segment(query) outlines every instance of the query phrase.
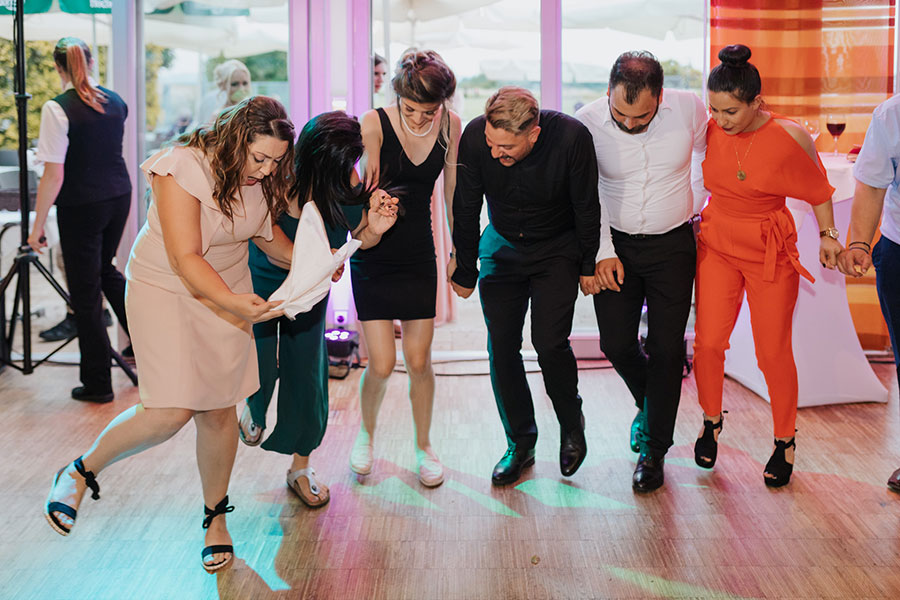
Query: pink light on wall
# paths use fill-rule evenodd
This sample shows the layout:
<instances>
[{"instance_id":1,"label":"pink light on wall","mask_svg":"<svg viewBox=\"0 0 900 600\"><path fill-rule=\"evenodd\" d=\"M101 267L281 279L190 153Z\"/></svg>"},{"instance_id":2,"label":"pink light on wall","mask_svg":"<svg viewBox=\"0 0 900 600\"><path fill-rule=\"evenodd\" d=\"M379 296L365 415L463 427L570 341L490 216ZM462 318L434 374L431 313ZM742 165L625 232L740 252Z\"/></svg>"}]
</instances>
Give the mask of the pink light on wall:
<instances>
[{"instance_id":1,"label":"pink light on wall","mask_svg":"<svg viewBox=\"0 0 900 600\"><path fill-rule=\"evenodd\" d=\"M308 120L310 114L309 97L309 47L308 43L309 11L309 5L308 0L289 0L289 23L290 27L288 61L289 98L290 104L288 113L295 125L295 130L298 134L302 124Z\"/></svg>"},{"instance_id":2,"label":"pink light on wall","mask_svg":"<svg viewBox=\"0 0 900 600\"><path fill-rule=\"evenodd\" d=\"M562 48L561 43L562 33L561 0L541 0L541 109L561 110L562 104L562 88L561 84L562 68Z\"/></svg>"},{"instance_id":3,"label":"pink light on wall","mask_svg":"<svg viewBox=\"0 0 900 600\"><path fill-rule=\"evenodd\" d=\"M329 47L331 42L330 21L330 4L324 0L308 0L309 11L308 24L308 59L309 117L331 110L331 67Z\"/></svg>"},{"instance_id":4,"label":"pink light on wall","mask_svg":"<svg viewBox=\"0 0 900 600\"><path fill-rule=\"evenodd\" d=\"M358 117L371 108L372 78L373 69L371 57L371 0L347 0L347 5L349 52L348 91L348 99L347 112Z\"/></svg>"}]
</instances>

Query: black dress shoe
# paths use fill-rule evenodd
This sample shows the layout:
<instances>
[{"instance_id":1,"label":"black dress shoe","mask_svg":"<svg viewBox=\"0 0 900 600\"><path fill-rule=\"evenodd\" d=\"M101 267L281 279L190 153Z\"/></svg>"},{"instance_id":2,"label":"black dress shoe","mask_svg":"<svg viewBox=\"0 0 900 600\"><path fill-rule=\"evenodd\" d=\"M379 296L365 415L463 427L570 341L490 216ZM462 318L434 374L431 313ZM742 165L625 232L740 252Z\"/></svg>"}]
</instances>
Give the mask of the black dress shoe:
<instances>
[{"instance_id":1,"label":"black dress shoe","mask_svg":"<svg viewBox=\"0 0 900 600\"><path fill-rule=\"evenodd\" d=\"M630 432L630 445L632 452L639 453L640 451L640 444L639 437L640 433L646 426L646 417L644 411L639 409L631 425Z\"/></svg>"},{"instance_id":2,"label":"black dress shoe","mask_svg":"<svg viewBox=\"0 0 900 600\"><path fill-rule=\"evenodd\" d=\"M77 332L74 315L71 313L67 313L66 317L54 326L38 333L39 337L45 341L60 341L69 339L77 336Z\"/></svg>"},{"instance_id":3,"label":"black dress shoe","mask_svg":"<svg viewBox=\"0 0 900 600\"><path fill-rule=\"evenodd\" d=\"M533 465L535 461L535 452L534 448L520 448L515 444L510 444L505 454L496 465L492 474L492 483L499 486L506 485L513 483L519 479L523 470L527 467Z\"/></svg>"},{"instance_id":4,"label":"black dress shoe","mask_svg":"<svg viewBox=\"0 0 900 600\"><path fill-rule=\"evenodd\" d=\"M582 415L581 422L581 427L577 428L566 433L561 432L561 441L559 457L560 470L562 474L567 477L571 476L576 472L583 462L586 456L587 450L586 441L584 435L584 419Z\"/></svg>"},{"instance_id":5,"label":"black dress shoe","mask_svg":"<svg viewBox=\"0 0 900 600\"><path fill-rule=\"evenodd\" d=\"M97 403L106 403L111 402L114 398L114 392L104 392L98 393L87 389L83 386L79 386L72 389L71 393L71 397L76 400Z\"/></svg>"},{"instance_id":6,"label":"black dress shoe","mask_svg":"<svg viewBox=\"0 0 900 600\"><path fill-rule=\"evenodd\" d=\"M133 348L131 344L130 344L121 350L120 354L125 362L131 366L136 366L136 361Z\"/></svg>"},{"instance_id":7,"label":"black dress shoe","mask_svg":"<svg viewBox=\"0 0 900 600\"><path fill-rule=\"evenodd\" d=\"M900 492L900 468L899 468L893 472L887 483L888 488L895 492Z\"/></svg>"},{"instance_id":8,"label":"black dress shoe","mask_svg":"<svg viewBox=\"0 0 900 600\"><path fill-rule=\"evenodd\" d=\"M655 457L649 454L641 453L638 460L633 476L632 483L633 490L639 492L649 492L657 489L663 485L664 481L664 457Z\"/></svg>"}]
</instances>

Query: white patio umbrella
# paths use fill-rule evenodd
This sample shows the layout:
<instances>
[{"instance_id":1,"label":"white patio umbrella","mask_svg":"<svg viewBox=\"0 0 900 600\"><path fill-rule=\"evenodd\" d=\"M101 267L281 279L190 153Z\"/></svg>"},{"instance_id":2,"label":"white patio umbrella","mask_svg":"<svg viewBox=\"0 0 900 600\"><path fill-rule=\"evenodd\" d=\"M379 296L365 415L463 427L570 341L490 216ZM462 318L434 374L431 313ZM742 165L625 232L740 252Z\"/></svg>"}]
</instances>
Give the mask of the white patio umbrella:
<instances>
[{"instance_id":1,"label":"white patio umbrella","mask_svg":"<svg viewBox=\"0 0 900 600\"><path fill-rule=\"evenodd\" d=\"M252 5L245 16L210 16L202 17L186 15L178 8L165 15L146 13L144 19L144 43L201 52L210 55L243 56L288 49L289 29L283 15L284 0L256 0L248 2L242 0L244 5ZM70 14L62 11L58 0L53 0L46 12L25 15L24 27L26 40L54 41L68 35L94 41L93 46L111 44L111 14ZM13 16L0 16L0 38L13 39ZM145 5L152 10L170 8L179 3L172 0L146 0ZM224 3L228 0L207 0L206 4Z\"/></svg>"}]
</instances>

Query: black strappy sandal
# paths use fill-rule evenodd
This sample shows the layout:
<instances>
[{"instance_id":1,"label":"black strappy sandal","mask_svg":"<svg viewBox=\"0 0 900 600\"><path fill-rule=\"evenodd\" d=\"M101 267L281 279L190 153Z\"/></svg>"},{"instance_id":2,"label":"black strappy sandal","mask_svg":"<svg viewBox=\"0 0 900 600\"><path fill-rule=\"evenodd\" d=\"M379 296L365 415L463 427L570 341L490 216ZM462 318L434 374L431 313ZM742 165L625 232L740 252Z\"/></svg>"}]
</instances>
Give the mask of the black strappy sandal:
<instances>
[{"instance_id":1,"label":"black strappy sandal","mask_svg":"<svg viewBox=\"0 0 900 600\"><path fill-rule=\"evenodd\" d=\"M772 455L766 465L764 472L764 482L769 487L780 487L789 483L794 465L786 460L786 451L790 448L796 448L795 439L793 437L789 440L785 441L776 439L774 442L775 447Z\"/></svg>"},{"instance_id":2,"label":"black strappy sandal","mask_svg":"<svg viewBox=\"0 0 900 600\"><path fill-rule=\"evenodd\" d=\"M213 573L222 569L229 565L233 561L234 555L233 545L211 545L203 549L201 558L203 568L209 573ZM203 522L203 528L208 529L215 517L234 511L235 506L228 506L228 497L227 495L218 503L214 509L204 506L204 510L206 516ZM216 563L206 563L205 558L216 553L229 553L228 558Z\"/></svg>"},{"instance_id":3,"label":"black strappy sandal","mask_svg":"<svg viewBox=\"0 0 900 600\"><path fill-rule=\"evenodd\" d=\"M45 510L45 515L51 527L58 533L64 536L68 535L74 525L77 514L77 510L70 506L61 502L50 500L60 477L64 472L68 465L58 471L53 480L50 493ZM78 473L84 478L86 486L92 490L92 499L97 500L100 498L99 491L99 485L96 480L94 473L85 469L83 462L83 457L79 457L72 463ZM54 513L61 513L69 517L73 520L72 526L67 526L60 521Z\"/></svg>"},{"instance_id":4,"label":"black strappy sandal","mask_svg":"<svg viewBox=\"0 0 900 600\"><path fill-rule=\"evenodd\" d=\"M704 429L702 435L695 441L694 451L695 463L700 467L709 469L713 468L716 462L718 445L717 440L718 434L722 431L724 419L724 414L728 411L722 411L719 421L715 423L704 418L703 425Z\"/></svg>"}]
</instances>

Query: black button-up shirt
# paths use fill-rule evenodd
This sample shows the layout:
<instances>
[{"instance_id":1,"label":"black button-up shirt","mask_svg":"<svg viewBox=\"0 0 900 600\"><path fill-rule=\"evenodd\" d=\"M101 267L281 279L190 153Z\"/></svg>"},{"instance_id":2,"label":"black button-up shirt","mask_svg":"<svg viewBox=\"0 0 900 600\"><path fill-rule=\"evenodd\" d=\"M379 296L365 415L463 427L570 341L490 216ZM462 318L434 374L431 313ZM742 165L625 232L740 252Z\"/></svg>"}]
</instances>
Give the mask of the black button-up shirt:
<instances>
[{"instance_id":1,"label":"black button-up shirt","mask_svg":"<svg viewBox=\"0 0 900 600\"><path fill-rule=\"evenodd\" d=\"M513 245L524 247L571 231L576 236L581 254L581 276L593 276L600 235L600 208L598 194L598 170L592 138L586 127L575 119L556 111L542 110L539 123L541 129L535 145L525 158L508 168L492 157L485 139L485 117L481 116L471 121L462 135L459 146L457 180L453 203L454 227L453 238L457 256L457 269L452 278L461 287L474 288L478 275L476 264L480 234L480 215L483 199L487 198L490 223L499 234Z\"/></svg>"}]
</instances>

